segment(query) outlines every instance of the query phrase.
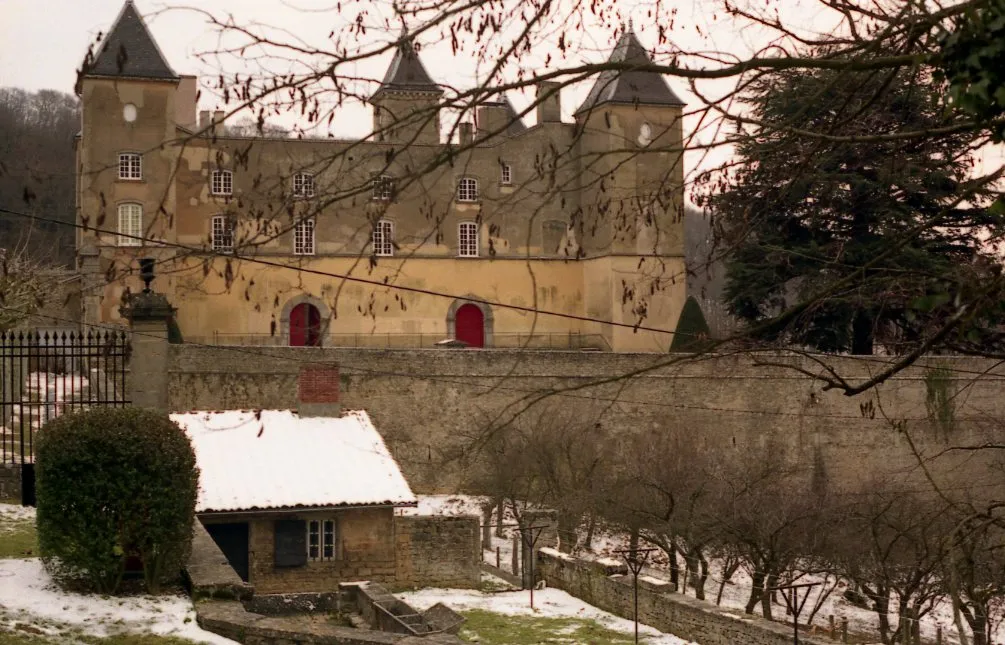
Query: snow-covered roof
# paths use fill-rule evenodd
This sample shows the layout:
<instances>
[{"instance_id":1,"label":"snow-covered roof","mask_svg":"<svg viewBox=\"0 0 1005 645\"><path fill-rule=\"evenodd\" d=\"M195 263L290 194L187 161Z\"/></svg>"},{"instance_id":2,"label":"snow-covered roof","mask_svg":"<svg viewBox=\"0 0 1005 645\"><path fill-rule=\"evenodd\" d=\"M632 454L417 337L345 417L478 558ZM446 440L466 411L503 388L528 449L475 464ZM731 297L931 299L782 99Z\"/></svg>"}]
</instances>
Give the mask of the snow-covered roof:
<instances>
[{"instance_id":1,"label":"snow-covered roof","mask_svg":"<svg viewBox=\"0 0 1005 645\"><path fill-rule=\"evenodd\" d=\"M201 473L196 512L233 511L306 507L389 505L398 506L415 505L418 501L365 410L345 412L342 417L302 417L290 410L263 410L259 411L206 411L172 414L171 418L185 429L191 439Z\"/></svg>"}]
</instances>

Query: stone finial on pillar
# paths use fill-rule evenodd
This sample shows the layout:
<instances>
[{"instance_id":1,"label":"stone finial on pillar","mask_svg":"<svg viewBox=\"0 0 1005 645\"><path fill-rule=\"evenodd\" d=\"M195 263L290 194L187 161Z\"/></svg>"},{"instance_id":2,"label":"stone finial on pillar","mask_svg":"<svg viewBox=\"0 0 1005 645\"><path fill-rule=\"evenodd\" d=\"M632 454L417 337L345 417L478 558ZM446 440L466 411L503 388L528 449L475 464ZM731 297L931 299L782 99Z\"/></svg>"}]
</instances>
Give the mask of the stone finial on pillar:
<instances>
[{"instance_id":1,"label":"stone finial on pillar","mask_svg":"<svg viewBox=\"0 0 1005 645\"><path fill-rule=\"evenodd\" d=\"M120 314L130 322L132 348L127 386L127 390L132 406L168 411L168 328L175 311L165 296L150 289L150 283L153 279L153 260L141 259L141 276L146 284L144 290L137 294L131 294L126 304L120 308Z\"/></svg>"}]
</instances>

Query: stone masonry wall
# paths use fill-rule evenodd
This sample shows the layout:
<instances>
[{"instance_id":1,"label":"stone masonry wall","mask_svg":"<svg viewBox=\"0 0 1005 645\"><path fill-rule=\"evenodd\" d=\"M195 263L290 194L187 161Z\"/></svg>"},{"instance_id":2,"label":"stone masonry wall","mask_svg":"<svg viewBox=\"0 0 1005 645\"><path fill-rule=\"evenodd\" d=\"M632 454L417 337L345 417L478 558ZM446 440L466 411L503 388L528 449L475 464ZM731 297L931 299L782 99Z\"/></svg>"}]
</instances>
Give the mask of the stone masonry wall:
<instances>
[{"instance_id":1,"label":"stone masonry wall","mask_svg":"<svg viewBox=\"0 0 1005 645\"><path fill-rule=\"evenodd\" d=\"M1005 412L1005 397L1001 397L1005 366L970 358L933 357L899 373L879 389L854 397L823 390L820 383L798 370L819 374L824 369L814 358L791 355L722 356L663 366L671 356L564 351L474 350L378 350L368 349L212 347L173 344L170 349L168 383L171 410L242 408L296 408L300 365L335 362L339 367L342 403L345 409L363 408L368 411L417 492L452 492L462 489L473 466L456 455L483 432L490 420L513 413L510 405L531 393L572 386L581 388L567 395L550 397L527 412L545 419L603 411L601 422L617 438L627 432L653 430L694 436L708 451L765 449L769 446L792 462L824 469L822 475L836 484L854 485L878 473L889 476L917 472L916 461L902 433L895 431L886 417L904 420L913 440L926 455L953 445L975 444L1000 439L996 419ZM926 377L930 367L946 367L958 426L948 431L934 428L928 420ZM825 362L853 384L868 378L884 367L883 357L828 357ZM964 470L971 481L985 486L1002 482L986 465L970 461ZM938 460L948 474L954 459L974 459L973 454L948 454ZM629 373L632 379L590 385Z\"/></svg>"},{"instance_id":2,"label":"stone masonry wall","mask_svg":"<svg viewBox=\"0 0 1005 645\"><path fill-rule=\"evenodd\" d=\"M20 465L0 464L0 500L20 502L21 496L21 490Z\"/></svg>"},{"instance_id":3,"label":"stone masonry wall","mask_svg":"<svg viewBox=\"0 0 1005 645\"><path fill-rule=\"evenodd\" d=\"M638 591L639 622L684 639L708 645L786 645L793 641L792 628L754 616L721 613L712 605L677 594L663 593L647 589L640 585ZM549 549L542 549L538 555L538 572L549 586L561 589L589 604L627 619L634 617L632 576L607 577L588 563ZM808 645L823 645L801 634L799 641Z\"/></svg>"},{"instance_id":4,"label":"stone masonry wall","mask_svg":"<svg viewBox=\"0 0 1005 645\"><path fill-rule=\"evenodd\" d=\"M399 516L394 518L397 538L398 587L476 588L480 580L480 566L481 552L479 538L480 519L475 517L413 516Z\"/></svg>"}]
</instances>

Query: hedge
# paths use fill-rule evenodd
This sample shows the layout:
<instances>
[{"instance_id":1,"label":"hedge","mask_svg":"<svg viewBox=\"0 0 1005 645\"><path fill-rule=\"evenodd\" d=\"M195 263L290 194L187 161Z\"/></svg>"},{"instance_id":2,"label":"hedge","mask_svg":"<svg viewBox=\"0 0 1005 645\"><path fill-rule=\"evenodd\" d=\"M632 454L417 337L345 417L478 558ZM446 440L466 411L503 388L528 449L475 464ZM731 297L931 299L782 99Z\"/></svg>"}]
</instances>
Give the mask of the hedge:
<instances>
[{"instance_id":1,"label":"hedge","mask_svg":"<svg viewBox=\"0 0 1005 645\"><path fill-rule=\"evenodd\" d=\"M186 433L163 413L135 408L101 408L57 417L40 429L36 442L37 524L40 551L44 564L57 579L81 579L102 593L114 593L119 587L129 558L140 558L148 592L157 592L163 581L176 577L189 553L199 476L194 453Z\"/></svg>"}]
</instances>

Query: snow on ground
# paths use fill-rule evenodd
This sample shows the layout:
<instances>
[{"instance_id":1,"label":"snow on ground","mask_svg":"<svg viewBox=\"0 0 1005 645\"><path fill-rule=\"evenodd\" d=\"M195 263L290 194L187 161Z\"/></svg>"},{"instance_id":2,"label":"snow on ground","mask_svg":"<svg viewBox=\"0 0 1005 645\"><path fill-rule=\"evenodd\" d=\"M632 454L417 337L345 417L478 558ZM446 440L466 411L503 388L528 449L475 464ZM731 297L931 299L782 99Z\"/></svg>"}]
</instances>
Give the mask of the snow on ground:
<instances>
[{"instance_id":1,"label":"snow on ground","mask_svg":"<svg viewBox=\"0 0 1005 645\"><path fill-rule=\"evenodd\" d=\"M0 504L0 532L17 528L12 524L35 519L35 509L32 507L26 507L18 505L6 504Z\"/></svg>"},{"instance_id":2,"label":"snow on ground","mask_svg":"<svg viewBox=\"0 0 1005 645\"><path fill-rule=\"evenodd\" d=\"M422 612L440 601L456 611L479 609L506 615L517 615L558 618L575 618L592 620L609 629L625 633L633 633L634 623L605 612L585 603L561 590L548 588L534 591L534 610L529 607L529 591L520 591L487 593L471 590L429 589L396 594L405 602ZM661 632L651 627L640 625L639 630L640 636L648 645L687 645L688 641Z\"/></svg>"},{"instance_id":3,"label":"snow on ground","mask_svg":"<svg viewBox=\"0 0 1005 645\"><path fill-rule=\"evenodd\" d=\"M14 622L29 623L51 635L79 631L87 635L100 636L124 632L135 632L174 636L213 645L235 645L233 641L201 629L195 621L195 614L191 600L184 596L147 596L115 597L65 592L56 586L38 559L0 559L0 626L12 627Z\"/></svg>"},{"instance_id":4,"label":"snow on ground","mask_svg":"<svg viewBox=\"0 0 1005 645\"><path fill-rule=\"evenodd\" d=\"M482 505L487 501L484 497L468 495L418 495L418 506L413 508L402 508L397 510L400 515L414 515L425 516L432 515L453 516L472 515L482 517Z\"/></svg>"}]
</instances>

